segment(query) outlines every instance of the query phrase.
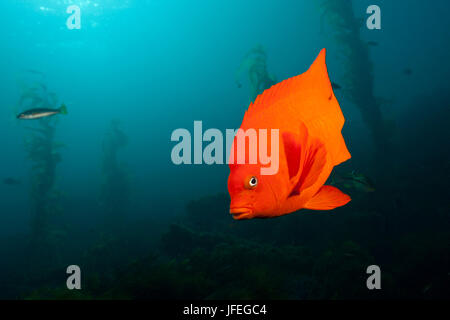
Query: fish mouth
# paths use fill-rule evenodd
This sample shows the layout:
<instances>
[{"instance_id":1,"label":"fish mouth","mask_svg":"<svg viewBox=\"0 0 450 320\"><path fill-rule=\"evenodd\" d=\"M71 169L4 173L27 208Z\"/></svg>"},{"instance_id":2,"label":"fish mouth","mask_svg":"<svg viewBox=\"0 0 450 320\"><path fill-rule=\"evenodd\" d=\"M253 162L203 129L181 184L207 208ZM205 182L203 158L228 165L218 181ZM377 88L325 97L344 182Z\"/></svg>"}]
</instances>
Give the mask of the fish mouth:
<instances>
[{"instance_id":1,"label":"fish mouth","mask_svg":"<svg viewBox=\"0 0 450 320\"><path fill-rule=\"evenodd\" d=\"M238 220L243 219L250 219L253 211L251 208L247 207L233 207L231 208L230 209L230 214L232 214L234 219Z\"/></svg>"}]
</instances>

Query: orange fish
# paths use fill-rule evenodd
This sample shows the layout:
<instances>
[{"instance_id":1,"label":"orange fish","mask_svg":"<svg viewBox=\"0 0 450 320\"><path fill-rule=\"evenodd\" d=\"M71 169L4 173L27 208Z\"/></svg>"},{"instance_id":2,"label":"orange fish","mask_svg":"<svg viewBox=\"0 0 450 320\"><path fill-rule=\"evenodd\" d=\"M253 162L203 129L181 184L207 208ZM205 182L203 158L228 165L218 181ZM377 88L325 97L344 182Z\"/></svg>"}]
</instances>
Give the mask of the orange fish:
<instances>
[{"instance_id":1,"label":"orange fish","mask_svg":"<svg viewBox=\"0 0 450 320\"><path fill-rule=\"evenodd\" d=\"M262 175L261 168L267 166L267 161L263 162L259 159L255 162L249 162L250 143L244 142L245 162L236 161L237 149L237 136L235 136L229 160L230 174L228 180L228 190L231 197L230 212L235 219L269 218L292 213L303 208L315 210L330 210L348 203L352 199L335 187L324 184L335 166L347 160L351 157L341 133L345 120L335 96L328 75L325 58L327 52L323 49L307 72L283 81L266 90L251 103L244 116L241 128L245 132L249 129L254 129L259 137L262 128L272 133L271 129L278 129L278 140L267 139L267 149L271 150L271 143L278 143L279 151L278 171L274 174Z\"/></svg>"}]
</instances>

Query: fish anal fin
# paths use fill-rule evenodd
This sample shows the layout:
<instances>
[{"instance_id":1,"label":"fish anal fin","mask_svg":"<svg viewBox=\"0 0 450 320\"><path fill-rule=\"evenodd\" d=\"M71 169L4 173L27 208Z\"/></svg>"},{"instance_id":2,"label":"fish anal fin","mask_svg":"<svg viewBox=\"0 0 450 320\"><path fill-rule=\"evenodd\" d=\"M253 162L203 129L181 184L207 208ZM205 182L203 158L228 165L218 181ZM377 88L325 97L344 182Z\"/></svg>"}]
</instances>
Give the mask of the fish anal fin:
<instances>
[{"instance_id":1,"label":"fish anal fin","mask_svg":"<svg viewBox=\"0 0 450 320\"><path fill-rule=\"evenodd\" d=\"M346 204L351 200L350 196L349 196L338 189L332 186L324 185L319 190L314 197L309 200L304 206L304 208L314 210L330 210L342 206Z\"/></svg>"}]
</instances>

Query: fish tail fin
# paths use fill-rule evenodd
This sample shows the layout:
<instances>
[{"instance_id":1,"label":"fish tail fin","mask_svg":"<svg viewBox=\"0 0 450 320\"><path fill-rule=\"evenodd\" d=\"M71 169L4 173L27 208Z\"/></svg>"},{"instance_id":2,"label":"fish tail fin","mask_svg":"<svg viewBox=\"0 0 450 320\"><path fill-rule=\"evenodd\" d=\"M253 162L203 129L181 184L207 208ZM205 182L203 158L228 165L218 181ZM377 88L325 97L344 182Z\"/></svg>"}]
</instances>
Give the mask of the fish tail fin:
<instances>
[{"instance_id":1,"label":"fish tail fin","mask_svg":"<svg viewBox=\"0 0 450 320\"><path fill-rule=\"evenodd\" d=\"M59 109L59 112L64 115L67 115L68 113L66 105L63 103Z\"/></svg>"},{"instance_id":2,"label":"fish tail fin","mask_svg":"<svg viewBox=\"0 0 450 320\"><path fill-rule=\"evenodd\" d=\"M316 194L316 195L305 204L304 208L314 210L330 210L344 205L348 203L351 199L347 194L345 194L338 189L332 186L324 185Z\"/></svg>"}]
</instances>

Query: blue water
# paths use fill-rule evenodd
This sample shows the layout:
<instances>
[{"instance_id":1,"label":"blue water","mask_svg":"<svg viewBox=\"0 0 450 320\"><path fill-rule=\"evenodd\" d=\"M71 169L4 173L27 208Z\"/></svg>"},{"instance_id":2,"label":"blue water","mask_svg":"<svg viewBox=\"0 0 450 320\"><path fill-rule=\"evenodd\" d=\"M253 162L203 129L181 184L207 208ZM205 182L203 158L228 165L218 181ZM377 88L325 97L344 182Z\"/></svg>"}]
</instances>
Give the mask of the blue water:
<instances>
[{"instance_id":1,"label":"blue water","mask_svg":"<svg viewBox=\"0 0 450 320\"><path fill-rule=\"evenodd\" d=\"M123 214L127 221L152 221L166 225L178 221L189 201L227 191L228 166L224 165L174 165L170 157L174 142L170 141L171 132L180 127L192 132L195 119L203 121L204 131L208 128L238 128L249 102L249 82L244 72L241 89L236 86L235 73L246 53L257 44L263 45L267 54L267 68L280 81L307 71L322 47L327 49L327 62L330 78L344 87L336 94L346 119L344 136L352 156L349 170L358 169L376 180L379 173L392 179L392 184L411 184L419 166L429 166L432 161L416 164L423 152L441 154L439 164L446 163L448 141L441 136L438 144L431 138L419 143L407 140L432 110L429 106L443 107L440 98L447 91L450 72L448 32L450 25L445 13L450 9L449 1L376 1L381 9L381 30L368 30L361 21L361 41L374 41L378 45L369 47L370 59L373 64L374 96L389 100L382 108L383 116L396 122L397 134L393 141L396 154L386 153L383 158L393 165L385 170L379 166L370 130L361 117L360 111L344 93L346 80L345 67L339 56L342 44L334 39L328 26L325 32L320 33L321 17L320 6L313 1L242 1L82 0L78 1L50 0L23 1L0 1L0 85L1 98L0 119L1 155L0 178L13 177L21 182L16 185L0 184L0 235L5 247L8 237L27 238L31 232L30 217L33 211L32 186L32 162L27 157L24 141L30 134L27 126L36 124L15 119L17 112L25 110L17 105L22 93L20 84L44 83L68 108L68 115L54 116L55 140L66 144L60 151L62 161L57 165L54 188L60 191L63 213L57 221L81 233L102 224L105 217L101 196L104 175L102 171L102 143L113 119L119 120L121 129L128 138L128 144L118 152L119 163L123 163L129 180L130 200ZM68 30L66 9L71 3L81 7L81 29ZM365 10L373 1L354 1L353 9L356 17L367 18ZM448 200L440 199L439 211L448 215ZM427 190L444 188L436 180L425 185ZM430 120L426 128L418 127L432 137L433 123L437 120ZM433 177L449 171L435 170L422 176ZM395 169L401 168L410 181L396 175ZM410 76L402 71L407 68L413 70ZM407 156L397 151L412 150ZM30 68L43 74L31 73Z\"/></svg>"}]
</instances>

